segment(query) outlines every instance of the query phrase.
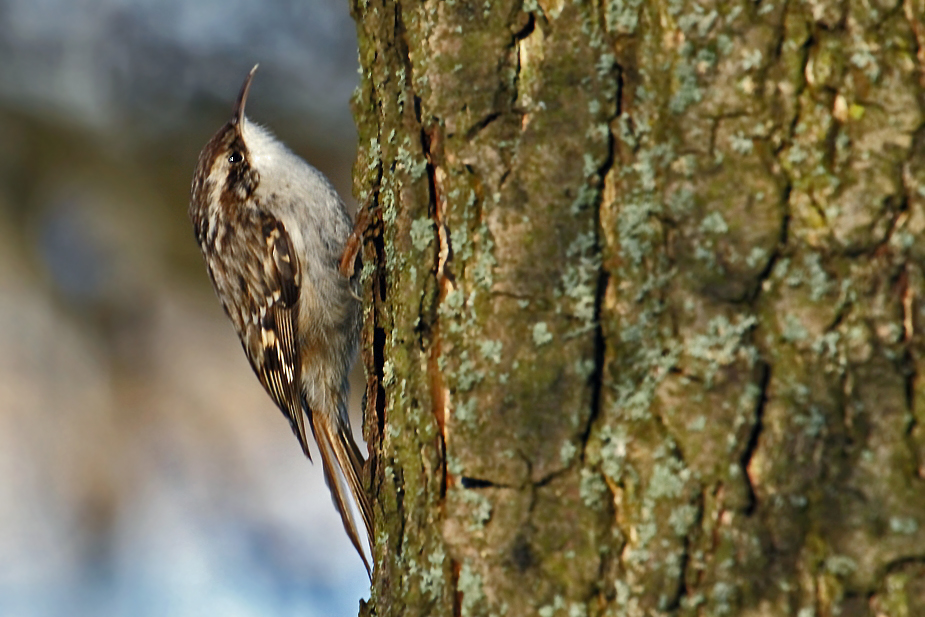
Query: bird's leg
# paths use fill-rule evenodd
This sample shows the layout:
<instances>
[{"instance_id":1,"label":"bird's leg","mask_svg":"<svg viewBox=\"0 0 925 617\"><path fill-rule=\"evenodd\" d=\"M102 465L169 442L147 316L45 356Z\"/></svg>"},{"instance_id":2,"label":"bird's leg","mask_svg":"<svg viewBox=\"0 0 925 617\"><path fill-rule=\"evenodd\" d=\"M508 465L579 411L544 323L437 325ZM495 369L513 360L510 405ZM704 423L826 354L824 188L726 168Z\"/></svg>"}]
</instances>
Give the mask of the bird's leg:
<instances>
[{"instance_id":1,"label":"bird's leg","mask_svg":"<svg viewBox=\"0 0 925 617\"><path fill-rule=\"evenodd\" d=\"M349 279L353 277L355 273L357 257L359 256L364 235L370 224L371 218L369 205L373 198L370 198L358 211L355 225L353 230L347 239L344 250L342 254L339 266L340 273L344 276Z\"/></svg>"}]
</instances>

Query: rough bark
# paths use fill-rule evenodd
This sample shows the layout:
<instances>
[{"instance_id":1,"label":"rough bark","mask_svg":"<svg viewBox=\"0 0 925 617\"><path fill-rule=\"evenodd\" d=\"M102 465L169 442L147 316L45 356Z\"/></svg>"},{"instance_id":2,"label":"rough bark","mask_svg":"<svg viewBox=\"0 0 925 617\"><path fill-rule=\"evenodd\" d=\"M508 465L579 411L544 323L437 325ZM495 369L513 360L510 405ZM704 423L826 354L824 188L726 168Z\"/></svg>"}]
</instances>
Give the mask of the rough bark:
<instances>
[{"instance_id":1,"label":"rough bark","mask_svg":"<svg viewBox=\"0 0 925 617\"><path fill-rule=\"evenodd\" d=\"M375 218L365 244L367 412L376 513L375 578L367 615L626 615L848 615L925 615L925 403L919 377L922 360L925 155L922 127L925 3L916 2L744 2L505 0L491 2L355 0L362 78L354 101L360 144L354 187Z\"/></svg>"}]
</instances>

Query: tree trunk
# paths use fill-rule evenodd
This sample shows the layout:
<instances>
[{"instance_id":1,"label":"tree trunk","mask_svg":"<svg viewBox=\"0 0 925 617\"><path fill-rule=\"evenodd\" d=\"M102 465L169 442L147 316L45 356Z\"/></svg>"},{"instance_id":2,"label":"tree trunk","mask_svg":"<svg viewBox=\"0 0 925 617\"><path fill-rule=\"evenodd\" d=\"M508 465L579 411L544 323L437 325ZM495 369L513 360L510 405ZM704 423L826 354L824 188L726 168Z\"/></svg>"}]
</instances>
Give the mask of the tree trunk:
<instances>
[{"instance_id":1,"label":"tree trunk","mask_svg":"<svg viewBox=\"0 0 925 617\"><path fill-rule=\"evenodd\" d=\"M925 401L918 377L922 361L925 156L923 125L924 2L744 2L505 0L491 2L354 0L363 77L354 102L360 145L355 190L374 215L364 251L367 304L365 361L369 372L367 424L376 515L375 577L367 615L597 616L699 615L799 616L925 615Z\"/></svg>"}]
</instances>

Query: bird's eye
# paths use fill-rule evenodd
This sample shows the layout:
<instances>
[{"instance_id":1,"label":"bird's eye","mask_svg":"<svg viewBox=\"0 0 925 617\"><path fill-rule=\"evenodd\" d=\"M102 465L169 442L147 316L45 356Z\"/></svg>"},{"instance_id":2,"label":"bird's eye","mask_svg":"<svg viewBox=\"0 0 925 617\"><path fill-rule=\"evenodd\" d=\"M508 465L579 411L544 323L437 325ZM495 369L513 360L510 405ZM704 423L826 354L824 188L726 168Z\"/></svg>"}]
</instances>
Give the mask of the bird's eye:
<instances>
[{"instance_id":1,"label":"bird's eye","mask_svg":"<svg viewBox=\"0 0 925 617\"><path fill-rule=\"evenodd\" d=\"M228 162L232 164L240 163L243 159L241 152L233 151L228 158Z\"/></svg>"}]
</instances>

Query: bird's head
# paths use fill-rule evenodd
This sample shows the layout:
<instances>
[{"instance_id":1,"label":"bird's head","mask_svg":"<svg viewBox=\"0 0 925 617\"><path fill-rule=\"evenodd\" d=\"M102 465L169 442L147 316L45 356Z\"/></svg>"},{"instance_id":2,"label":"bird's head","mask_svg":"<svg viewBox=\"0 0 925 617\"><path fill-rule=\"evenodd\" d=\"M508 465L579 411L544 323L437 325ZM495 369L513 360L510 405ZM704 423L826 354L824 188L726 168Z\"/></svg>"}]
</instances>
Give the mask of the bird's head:
<instances>
[{"instance_id":1,"label":"bird's head","mask_svg":"<svg viewBox=\"0 0 925 617\"><path fill-rule=\"evenodd\" d=\"M226 208L241 207L255 191L260 181L260 174L255 165L254 157L248 142L248 125L252 126L246 117L244 111L250 87L257 68L256 64L246 77L234 105L232 116L228 122L217 131L203 149L199 157L192 187L190 214L195 215L195 210L204 211L220 206Z\"/></svg>"}]
</instances>

